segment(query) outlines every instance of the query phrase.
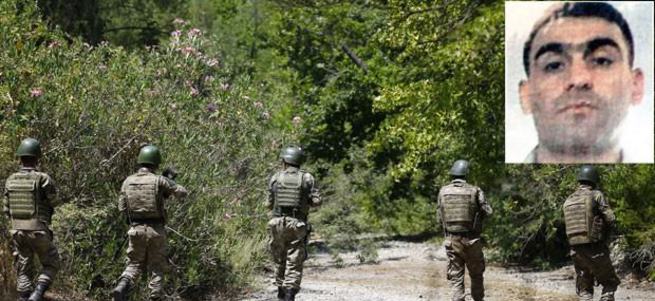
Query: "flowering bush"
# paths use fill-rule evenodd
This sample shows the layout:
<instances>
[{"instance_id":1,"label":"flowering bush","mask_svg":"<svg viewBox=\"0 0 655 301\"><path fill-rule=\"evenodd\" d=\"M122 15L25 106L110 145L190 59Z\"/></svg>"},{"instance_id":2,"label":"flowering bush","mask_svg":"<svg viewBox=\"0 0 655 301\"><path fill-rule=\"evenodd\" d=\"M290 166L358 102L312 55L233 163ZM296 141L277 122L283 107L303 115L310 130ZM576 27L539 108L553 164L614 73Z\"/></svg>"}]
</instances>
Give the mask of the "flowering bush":
<instances>
[{"instance_id":1,"label":"flowering bush","mask_svg":"<svg viewBox=\"0 0 655 301\"><path fill-rule=\"evenodd\" d=\"M140 51L130 51L104 43L92 46L49 30L39 20L34 1L11 0L0 3L0 178L5 178L16 169L15 148L23 137L31 136L41 140L44 150L42 169L52 175L58 185L59 195L66 203L55 211L53 228L63 261L62 270L54 286L55 292L67 288L95 299L104 299L123 269L127 226L117 210L117 196L122 180L134 171L136 155L143 144L152 143L161 147L165 165L175 165L180 172L177 181L190 191L189 199L167 202L171 269L168 274L168 293L174 295L194 295L207 286L228 291L243 284L264 259L264 209L261 204L268 175L276 161L275 155L281 144L269 121L270 114L275 114L254 88L261 86L248 77L233 73L211 49L215 49L198 28L192 28L185 20L175 19L170 43ZM6 237L2 235L0 261L3 277L0 282L0 295L11 291L13 279L3 278L10 264ZM135 297L140 298L146 283L142 281ZM6 221L0 219L1 230L6 230ZM246 96L258 101L245 101Z\"/></svg>"}]
</instances>

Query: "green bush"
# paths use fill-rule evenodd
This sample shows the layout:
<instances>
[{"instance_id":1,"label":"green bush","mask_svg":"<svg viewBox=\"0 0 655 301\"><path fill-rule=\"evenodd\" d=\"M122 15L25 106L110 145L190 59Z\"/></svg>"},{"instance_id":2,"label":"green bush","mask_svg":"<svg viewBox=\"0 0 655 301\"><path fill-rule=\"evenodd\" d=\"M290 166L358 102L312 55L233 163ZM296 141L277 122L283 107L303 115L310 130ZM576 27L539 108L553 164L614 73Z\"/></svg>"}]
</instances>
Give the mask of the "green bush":
<instances>
[{"instance_id":1,"label":"green bush","mask_svg":"<svg viewBox=\"0 0 655 301\"><path fill-rule=\"evenodd\" d=\"M96 298L104 298L124 267L126 225L116 208L118 191L123 179L134 171L136 154L144 143L158 144L163 150L164 165L175 165L180 172L178 182L188 188L191 196L185 201L170 200L167 205L169 225L174 231L169 234L171 270L168 274L168 292L177 295L194 295L207 286L227 291L242 287L264 259L264 209L261 204L267 179L283 136L275 133L270 121L277 113L258 91L266 91L266 83L255 82L247 75L235 74L214 50L219 48L188 25L182 25L173 32L168 43L147 49L130 51L104 43L94 47L49 29L39 20L39 12L33 1L10 0L0 3L0 109L0 170L4 179L15 169L14 148L23 137L32 136L42 141L44 152L41 168L53 176L59 188L58 197L68 203L56 210L53 227L63 260L63 268L54 288L69 288ZM7 255L3 252L1 268L6 269ZM141 281L138 295L144 290L145 282Z\"/></svg>"}]
</instances>

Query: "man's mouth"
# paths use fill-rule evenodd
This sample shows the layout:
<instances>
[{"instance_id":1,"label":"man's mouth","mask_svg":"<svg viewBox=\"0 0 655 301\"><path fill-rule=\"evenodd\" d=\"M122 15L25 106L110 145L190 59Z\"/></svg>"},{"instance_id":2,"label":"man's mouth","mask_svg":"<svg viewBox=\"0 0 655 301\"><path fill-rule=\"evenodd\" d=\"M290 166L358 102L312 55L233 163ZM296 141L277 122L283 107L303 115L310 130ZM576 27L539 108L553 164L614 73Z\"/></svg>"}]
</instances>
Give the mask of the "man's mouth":
<instances>
[{"instance_id":1,"label":"man's mouth","mask_svg":"<svg viewBox=\"0 0 655 301\"><path fill-rule=\"evenodd\" d=\"M578 100L580 101L576 101L572 102L561 108L556 112L561 113L563 113L568 111L572 111L574 113L582 113L597 109L597 107L589 100Z\"/></svg>"}]
</instances>

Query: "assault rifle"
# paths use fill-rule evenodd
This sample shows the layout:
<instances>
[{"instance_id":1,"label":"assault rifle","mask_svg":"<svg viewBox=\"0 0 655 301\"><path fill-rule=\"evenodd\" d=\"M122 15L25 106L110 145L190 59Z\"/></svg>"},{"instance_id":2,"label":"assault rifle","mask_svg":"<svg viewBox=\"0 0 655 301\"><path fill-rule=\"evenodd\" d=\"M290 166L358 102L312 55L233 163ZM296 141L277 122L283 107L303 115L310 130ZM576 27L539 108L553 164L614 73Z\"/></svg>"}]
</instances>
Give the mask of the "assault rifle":
<instances>
[{"instance_id":1,"label":"assault rifle","mask_svg":"<svg viewBox=\"0 0 655 301\"><path fill-rule=\"evenodd\" d=\"M178 174L179 174L175 167L169 166L162 172L162 176L174 181Z\"/></svg>"}]
</instances>

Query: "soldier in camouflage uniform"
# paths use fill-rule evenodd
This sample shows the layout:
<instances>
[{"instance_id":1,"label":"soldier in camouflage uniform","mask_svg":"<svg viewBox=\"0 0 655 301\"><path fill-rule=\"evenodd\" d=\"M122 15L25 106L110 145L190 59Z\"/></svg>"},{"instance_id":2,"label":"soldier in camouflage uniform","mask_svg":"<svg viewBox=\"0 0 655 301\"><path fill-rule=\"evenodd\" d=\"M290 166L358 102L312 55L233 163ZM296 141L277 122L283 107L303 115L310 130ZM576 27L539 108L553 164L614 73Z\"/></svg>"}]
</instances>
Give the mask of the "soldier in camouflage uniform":
<instances>
[{"instance_id":1,"label":"soldier in camouflage uniform","mask_svg":"<svg viewBox=\"0 0 655 301\"><path fill-rule=\"evenodd\" d=\"M465 289L464 285L465 267L468 269L471 280L471 295L474 301L480 301L484 299L483 273L485 269L485 264L480 236L483 219L492 213L492 208L487 202L481 189L466 182L466 178L469 168L469 163L465 160L457 160L449 171L453 181L441 188L438 198L438 212L446 235L445 246L448 259L447 278L452 288L452 301L465 301Z\"/></svg>"},{"instance_id":2,"label":"soldier in camouflage uniform","mask_svg":"<svg viewBox=\"0 0 655 301\"><path fill-rule=\"evenodd\" d=\"M165 228L166 215L164 202L170 195L180 198L186 197L187 192L184 187L175 183L173 177L159 176L154 173L161 161L161 155L157 146L149 145L141 149L137 161L139 168L137 172L129 177L123 182L120 194L118 207L120 211L125 213L130 226L128 233L129 244L127 251L128 264L113 292L113 300L127 300L130 289L138 277L146 268L152 274L149 286L151 291L150 300L162 300L164 296L163 285L164 271L167 265L167 236Z\"/></svg>"},{"instance_id":3,"label":"soldier in camouflage uniform","mask_svg":"<svg viewBox=\"0 0 655 301\"><path fill-rule=\"evenodd\" d=\"M615 226L615 217L608 203L605 199L602 192L597 189L599 182L599 175L593 166L586 165L581 167L578 176L579 188L564 202L563 209L568 241L571 246L571 253L576 273L576 291L580 301L593 300L594 282L596 281L603 286L601 301L613 301L615 292L620 282L610 259L607 243L609 237Z\"/></svg>"},{"instance_id":4,"label":"soldier in camouflage uniform","mask_svg":"<svg viewBox=\"0 0 655 301\"><path fill-rule=\"evenodd\" d=\"M304 152L299 147L286 147L281 153L282 165L283 169L272 176L269 182L269 193L266 202L266 206L273 211L273 217L268 224L268 230L270 234L270 248L276 267L276 273L275 284L278 288L278 300L293 301L300 288L302 276L303 263L307 256L306 245L309 233L311 228L307 220L309 207L321 205L321 200L318 189L313 176L309 173L299 169L304 159Z\"/></svg>"},{"instance_id":5,"label":"soldier in camouflage uniform","mask_svg":"<svg viewBox=\"0 0 655 301\"><path fill-rule=\"evenodd\" d=\"M12 222L11 234L16 257L18 300L26 300L35 301L42 300L45 292L51 284L53 279L60 267L60 260L58 252L53 242L53 234L49 227L54 208L61 203L56 198L56 187L50 176L37 170L38 161L41 155L40 143L31 137L23 140L17 150L16 155L20 158L21 164L20 170L10 176L5 182L4 197L4 212ZM33 273L35 254L44 267L38 277L36 288L33 292Z\"/></svg>"}]
</instances>

